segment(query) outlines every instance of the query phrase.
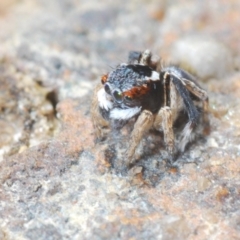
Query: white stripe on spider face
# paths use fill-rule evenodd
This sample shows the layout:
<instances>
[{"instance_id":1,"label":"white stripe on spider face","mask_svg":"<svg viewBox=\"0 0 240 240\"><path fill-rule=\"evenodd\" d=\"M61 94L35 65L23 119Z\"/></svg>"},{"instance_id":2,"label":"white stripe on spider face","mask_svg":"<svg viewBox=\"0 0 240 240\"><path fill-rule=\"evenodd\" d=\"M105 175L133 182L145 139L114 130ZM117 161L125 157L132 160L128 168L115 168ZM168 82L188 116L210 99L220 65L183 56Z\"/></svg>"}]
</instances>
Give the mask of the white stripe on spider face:
<instances>
[{"instance_id":1,"label":"white stripe on spider face","mask_svg":"<svg viewBox=\"0 0 240 240\"><path fill-rule=\"evenodd\" d=\"M155 71L152 71L152 73L150 77L145 77L146 80L154 80L152 81L160 80L159 75L159 73Z\"/></svg>"},{"instance_id":2,"label":"white stripe on spider face","mask_svg":"<svg viewBox=\"0 0 240 240\"><path fill-rule=\"evenodd\" d=\"M107 98L109 98L107 94L103 88L99 90L97 94L99 104L100 108L105 108L103 109L107 110L111 109L113 105L111 101Z\"/></svg>"},{"instance_id":3,"label":"white stripe on spider face","mask_svg":"<svg viewBox=\"0 0 240 240\"><path fill-rule=\"evenodd\" d=\"M110 113L110 118L114 119L123 120L127 120L138 114L141 110L141 107L136 107L132 108L124 109L117 108L113 109Z\"/></svg>"}]
</instances>

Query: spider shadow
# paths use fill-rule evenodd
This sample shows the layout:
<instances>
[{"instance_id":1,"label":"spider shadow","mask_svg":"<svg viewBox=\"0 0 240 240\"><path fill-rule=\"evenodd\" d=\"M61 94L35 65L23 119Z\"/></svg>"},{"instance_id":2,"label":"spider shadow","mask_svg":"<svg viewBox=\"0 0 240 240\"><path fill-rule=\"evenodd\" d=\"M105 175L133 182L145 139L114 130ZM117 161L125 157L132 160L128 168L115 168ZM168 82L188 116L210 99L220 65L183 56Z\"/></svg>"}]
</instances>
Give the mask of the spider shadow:
<instances>
[{"instance_id":1,"label":"spider shadow","mask_svg":"<svg viewBox=\"0 0 240 240\"><path fill-rule=\"evenodd\" d=\"M136 150L135 159L129 166L127 157L126 152L129 146L129 136L131 132L132 128L128 126L124 126L120 135L118 131L113 131L105 141L108 146L105 155L110 165L110 170L114 173L121 176L128 176L130 172L139 167L142 169L141 172L142 181L152 187L156 187L161 181L165 177L170 175L175 178L179 176L179 169L186 163L195 162L196 160L190 160L189 153L193 146L199 144L204 138L199 134L197 134L195 140L188 144L184 153L177 151L175 157L175 161L171 162L170 163L169 158L163 139L163 133L159 131L152 129L144 136L141 142ZM176 135L176 139L181 135L181 132L185 125L187 120L186 114L182 114L180 118L175 122L174 127L174 131ZM179 144L177 139L175 144Z\"/></svg>"}]
</instances>

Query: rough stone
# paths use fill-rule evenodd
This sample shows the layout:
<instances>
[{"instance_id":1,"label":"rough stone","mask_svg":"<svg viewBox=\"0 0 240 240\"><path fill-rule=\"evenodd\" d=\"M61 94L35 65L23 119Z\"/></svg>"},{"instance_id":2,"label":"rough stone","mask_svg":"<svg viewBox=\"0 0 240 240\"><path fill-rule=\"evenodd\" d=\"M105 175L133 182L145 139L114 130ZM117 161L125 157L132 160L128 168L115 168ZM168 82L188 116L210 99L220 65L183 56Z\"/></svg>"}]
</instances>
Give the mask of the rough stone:
<instances>
[{"instance_id":1,"label":"rough stone","mask_svg":"<svg viewBox=\"0 0 240 240\"><path fill-rule=\"evenodd\" d=\"M126 2L105 0L76 1L72 0L11 1L3 0L0 4L0 152L1 157L0 172L0 239L156 239L240 239L240 148L240 109L240 75L237 60L240 54L239 35L239 19L240 3L236 1L196 1L184 0L179 2L169 1L130 1ZM209 37L214 40L209 51L213 54L215 61L204 66L206 49L195 57L188 58L188 64L195 62L194 70L200 77L200 84L208 91L210 104L209 115L211 126L209 134L196 139L171 167L166 161L167 157L161 134L151 131L144 138L137 151L137 160L129 170L125 165L125 153L128 143L130 129L124 129L123 134L110 135L103 143L95 141L90 115L90 104L94 86L100 80L100 76L118 64L125 61L129 50L141 50L148 48L168 62L173 56L178 65L187 54L177 51L175 46L184 41L186 52L193 47L198 47ZM225 45L227 49L222 52L219 42ZM212 77L203 83L201 77ZM201 39L186 41L200 35ZM219 67L218 62L227 66Z\"/></svg>"}]
</instances>

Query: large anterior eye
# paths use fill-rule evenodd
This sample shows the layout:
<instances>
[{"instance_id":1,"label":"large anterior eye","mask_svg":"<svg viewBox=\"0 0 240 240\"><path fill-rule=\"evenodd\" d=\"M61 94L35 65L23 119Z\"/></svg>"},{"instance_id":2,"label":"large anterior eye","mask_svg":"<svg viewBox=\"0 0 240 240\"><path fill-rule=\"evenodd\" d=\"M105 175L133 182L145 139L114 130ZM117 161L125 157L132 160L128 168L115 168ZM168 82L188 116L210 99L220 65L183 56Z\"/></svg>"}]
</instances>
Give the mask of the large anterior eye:
<instances>
[{"instance_id":1,"label":"large anterior eye","mask_svg":"<svg viewBox=\"0 0 240 240\"><path fill-rule=\"evenodd\" d=\"M113 96L117 102L121 102L123 97L122 92L118 90L114 90L113 95Z\"/></svg>"},{"instance_id":2,"label":"large anterior eye","mask_svg":"<svg viewBox=\"0 0 240 240\"><path fill-rule=\"evenodd\" d=\"M132 101L132 97L131 97L127 95L125 96L125 100L130 101Z\"/></svg>"},{"instance_id":3,"label":"large anterior eye","mask_svg":"<svg viewBox=\"0 0 240 240\"><path fill-rule=\"evenodd\" d=\"M106 93L110 94L111 92L110 87L108 83L107 82L104 86L104 89Z\"/></svg>"}]
</instances>

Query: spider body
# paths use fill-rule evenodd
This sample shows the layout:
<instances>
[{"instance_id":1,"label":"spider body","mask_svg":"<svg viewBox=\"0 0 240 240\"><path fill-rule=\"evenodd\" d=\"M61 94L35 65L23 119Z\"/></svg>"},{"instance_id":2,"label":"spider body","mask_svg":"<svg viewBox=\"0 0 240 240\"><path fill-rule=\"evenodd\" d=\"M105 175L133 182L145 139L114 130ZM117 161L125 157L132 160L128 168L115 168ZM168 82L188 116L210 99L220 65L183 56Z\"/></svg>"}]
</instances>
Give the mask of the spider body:
<instances>
[{"instance_id":1,"label":"spider body","mask_svg":"<svg viewBox=\"0 0 240 240\"><path fill-rule=\"evenodd\" d=\"M207 94L196 82L193 76L181 69L174 66L162 67L159 61L153 61L150 51L147 50L143 52L130 52L128 62L120 65L108 74L102 76L101 85L96 88L91 110L93 123L97 137L104 138L104 133L103 129L111 127L118 122L121 122L120 128L131 119L136 119L133 130L131 134L127 156L130 163L134 155L136 149L144 134L152 127L159 131L163 131L165 145L169 154L169 159L171 163L178 151L184 152L186 146L194 137L194 131L196 126L202 116L204 121L207 125L208 119L207 114L208 102L208 98ZM178 145L176 147L173 126L183 111L187 112L188 119L182 131ZM196 103L202 103L200 112Z\"/></svg>"}]
</instances>

